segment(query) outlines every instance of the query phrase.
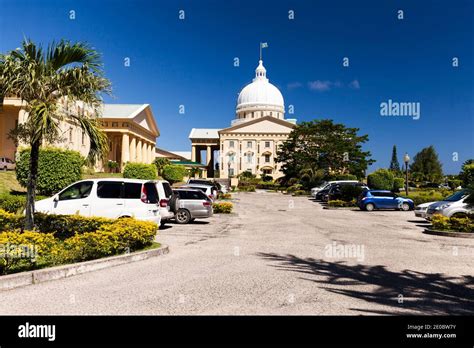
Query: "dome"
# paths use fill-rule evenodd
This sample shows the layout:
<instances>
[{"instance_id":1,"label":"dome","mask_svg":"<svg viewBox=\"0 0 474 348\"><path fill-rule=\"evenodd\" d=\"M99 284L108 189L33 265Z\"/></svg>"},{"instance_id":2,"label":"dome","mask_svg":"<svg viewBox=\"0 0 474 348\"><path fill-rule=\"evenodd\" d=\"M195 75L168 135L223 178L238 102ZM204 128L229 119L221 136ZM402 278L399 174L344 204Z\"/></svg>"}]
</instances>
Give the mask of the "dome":
<instances>
[{"instance_id":1,"label":"dome","mask_svg":"<svg viewBox=\"0 0 474 348\"><path fill-rule=\"evenodd\" d=\"M280 91L272 84L269 81L266 77L266 69L264 68L262 60L260 60L259 65L256 70L256 75L252 82L243 88L238 97L237 104L237 112L242 108L263 106L264 108L271 107L275 107L278 109L284 110L284 100Z\"/></svg>"}]
</instances>

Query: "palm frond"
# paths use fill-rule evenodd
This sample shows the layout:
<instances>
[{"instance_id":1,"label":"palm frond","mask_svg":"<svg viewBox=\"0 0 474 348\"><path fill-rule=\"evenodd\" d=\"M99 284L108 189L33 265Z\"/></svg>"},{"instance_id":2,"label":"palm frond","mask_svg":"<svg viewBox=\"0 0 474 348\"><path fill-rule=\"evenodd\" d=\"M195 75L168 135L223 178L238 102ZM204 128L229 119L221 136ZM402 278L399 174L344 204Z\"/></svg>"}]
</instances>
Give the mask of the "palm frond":
<instances>
[{"instance_id":1,"label":"palm frond","mask_svg":"<svg viewBox=\"0 0 474 348\"><path fill-rule=\"evenodd\" d=\"M50 68L54 71L56 71L69 65L75 63L88 66L96 74L100 73L101 63L101 58L100 54L89 46L88 44L81 42L71 44L69 41L61 40L58 44L54 43L50 44L47 51L46 60Z\"/></svg>"},{"instance_id":2,"label":"palm frond","mask_svg":"<svg viewBox=\"0 0 474 348\"><path fill-rule=\"evenodd\" d=\"M108 153L109 149L108 144L108 140L107 136L100 127L99 121L95 118L88 117L83 115L72 114L68 116L75 122L78 127L83 130L90 140L90 147L87 159L89 164L93 164L97 160L104 159Z\"/></svg>"}]
</instances>

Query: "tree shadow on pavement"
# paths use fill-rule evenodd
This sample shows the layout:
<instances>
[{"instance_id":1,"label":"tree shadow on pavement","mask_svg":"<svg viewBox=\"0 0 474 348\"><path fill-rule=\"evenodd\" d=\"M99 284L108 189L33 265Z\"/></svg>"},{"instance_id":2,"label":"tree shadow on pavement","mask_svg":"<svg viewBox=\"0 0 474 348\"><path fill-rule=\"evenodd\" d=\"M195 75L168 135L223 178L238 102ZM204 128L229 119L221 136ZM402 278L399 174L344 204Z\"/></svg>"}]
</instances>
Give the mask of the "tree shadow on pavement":
<instances>
[{"instance_id":1,"label":"tree shadow on pavement","mask_svg":"<svg viewBox=\"0 0 474 348\"><path fill-rule=\"evenodd\" d=\"M400 272L394 272L387 270L385 266L351 265L339 261L331 262L319 259L307 258L302 258L292 255L281 255L273 253L260 253L256 255L272 262L279 262L274 267L285 271L298 272L312 277L304 279L321 284L330 284L336 288L323 287L326 291L355 298L371 303L392 307L394 311L386 311L379 309L354 309L352 310L374 314L395 314L414 312L427 315L461 315L474 314L474 277L469 275L458 277L451 277L438 273L425 273L408 270L404 270ZM399 303L399 294L403 295L403 303ZM367 286L373 286L369 290Z\"/></svg>"}]
</instances>

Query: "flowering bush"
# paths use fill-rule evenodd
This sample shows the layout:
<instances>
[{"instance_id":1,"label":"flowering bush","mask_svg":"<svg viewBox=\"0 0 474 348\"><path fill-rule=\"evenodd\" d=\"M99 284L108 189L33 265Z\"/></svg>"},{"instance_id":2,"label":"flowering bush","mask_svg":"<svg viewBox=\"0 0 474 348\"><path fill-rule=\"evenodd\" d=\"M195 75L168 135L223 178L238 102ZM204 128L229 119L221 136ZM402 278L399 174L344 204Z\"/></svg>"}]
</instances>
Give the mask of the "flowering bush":
<instances>
[{"instance_id":1,"label":"flowering bush","mask_svg":"<svg viewBox=\"0 0 474 348\"><path fill-rule=\"evenodd\" d=\"M221 202L217 203L213 203L213 209L214 213L222 213L227 214L231 213L233 208L233 204L229 202Z\"/></svg>"}]
</instances>

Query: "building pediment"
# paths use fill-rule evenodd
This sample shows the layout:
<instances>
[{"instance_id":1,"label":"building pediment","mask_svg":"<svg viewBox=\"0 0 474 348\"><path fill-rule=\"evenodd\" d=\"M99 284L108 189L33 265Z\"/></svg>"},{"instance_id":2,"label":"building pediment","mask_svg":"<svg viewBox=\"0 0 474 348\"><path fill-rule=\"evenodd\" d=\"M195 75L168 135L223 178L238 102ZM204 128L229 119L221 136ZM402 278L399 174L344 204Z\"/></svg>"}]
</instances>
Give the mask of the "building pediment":
<instances>
[{"instance_id":1,"label":"building pediment","mask_svg":"<svg viewBox=\"0 0 474 348\"><path fill-rule=\"evenodd\" d=\"M151 109L150 104L104 104L103 111L101 117L103 119L125 120L132 121L152 134L157 138L160 134L160 133Z\"/></svg>"},{"instance_id":2,"label":"building pediment","mask_svg":"<svg viewBox=\"0 0 474 348\"><path fill-rule=\"evenodd\" d=\"M273 133L286 134L290 133L295 126L295 124L279 119L269 116L259 118L251 121L239 124L235 126L220 130L219 132L220 134L235 133Z\"/></svg>"}]
</instances>

